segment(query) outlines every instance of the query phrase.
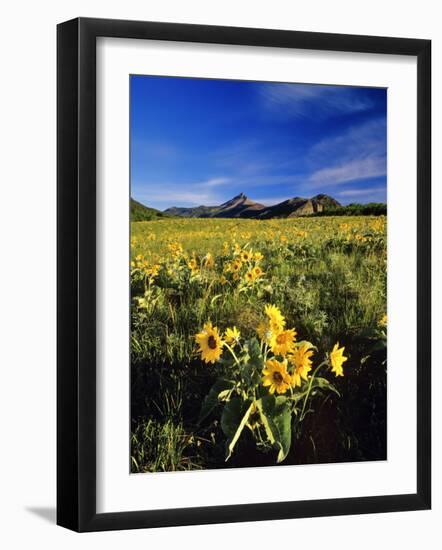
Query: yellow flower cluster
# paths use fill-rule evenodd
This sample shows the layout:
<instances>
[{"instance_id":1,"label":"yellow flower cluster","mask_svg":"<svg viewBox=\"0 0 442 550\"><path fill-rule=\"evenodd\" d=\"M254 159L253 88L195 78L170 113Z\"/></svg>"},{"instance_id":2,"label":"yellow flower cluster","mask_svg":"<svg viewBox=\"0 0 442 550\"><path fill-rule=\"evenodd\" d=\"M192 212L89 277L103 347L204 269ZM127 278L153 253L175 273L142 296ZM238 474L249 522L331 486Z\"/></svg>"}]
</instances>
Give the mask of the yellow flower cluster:
<instances>
[{"instance_id":1,"label":"yellow flower cluster","mask_svg":"<svg viewBox=\"0 0 442 550\"><path fill-rule=\"evenodd\" d=\"M247 284L251 284L264 276L264 272L260 264L264 257L262 253L258 251L253 252L251 249L243 248L236 242L233 248L233 259L224 264L224 273L232 275L232 280L235 281L244 280Z\"/></svg>"},{"instance_id":2,"label":"yellow flower cluster","mask_svg":"<svg viewBox=\"0 0 442 550\"><path fill-rule=\"evenodd\" d=\"M167 245L167 246L172 258L176 258L180 257L183 253L183 247L180 243L176 242L172 242Z\"/></svg>"},{"instance_id":3,"label":"yellow flower cluster","mask_svg":"<svg viewBox=\"0 0 442 550\"><path fill-rule=\"evenodd\" d=\"M301 386L302 380L307 380L312 366L311 357L313 353L312 345L307 342L296 343L296 332L294 328L289 329L285 328L286 322L278 307L274 305L267 305L264 310L268 318L258 326L257 332L262 342L269 347L275 356L283 356L282 361L272 357L266 361L262 380L263 386L269 387L269 392L283 394L291 387Z\"/></svg>"},{"instance_id":4,"label":"yellow flower cluster","mask_svg":"<svg viewBox=\"0 0 442 550\"><path fill-rule=\"evenodd\" d=\"M285 319L278 307L269 303L265 308L266 319L257 328L257 332L264 348L264 367L262 371L262 385L268 388L270 393L284 394L291 388L293 389L302 385L302 381L307 381L312 367L313 347L311 343L304 341L296 343L296 332L294 328L287 329ZM195 341L199 347L198 351L201 355L202 360L208 363L215 363L222 355L224 346L231 350L235 345L240 344L240 331L235 327L226 329L224 335L220 334L218 328L208 321L201 332L195 335ZM348 359L343 355L344 347L339 348L339 343L336 343L328 357L329 365L336 376L343 376L343 363ZM274 353L272 357L267 357L270 351Z\"/></svg>"},{"instance_id":5,"label":"yellow flower cluster","mask_svg":"<svg viewBox=\"0 0 442 550\"><path fill-rule=\"evenodd\" d=\"M161 265L156 263L151 265L143 255L139 254L131 262L131 269L135 271L136 270L142 273L147 276L151 283L158 275Z\"/></svg>"}]
</instances>

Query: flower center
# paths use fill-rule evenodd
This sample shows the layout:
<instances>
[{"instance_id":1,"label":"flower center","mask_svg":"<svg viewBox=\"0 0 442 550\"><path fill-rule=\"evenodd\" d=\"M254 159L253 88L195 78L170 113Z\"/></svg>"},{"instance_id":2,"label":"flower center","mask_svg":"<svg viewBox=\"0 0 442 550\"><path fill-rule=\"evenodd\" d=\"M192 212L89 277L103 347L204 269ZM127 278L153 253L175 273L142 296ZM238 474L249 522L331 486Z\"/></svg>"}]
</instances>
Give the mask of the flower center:
<instances>
[{"instance_id":1,"label":"flower center","mask_svg":"<svg viewBox=\"0 0 442 550\"><path fill-rule=\"evenodd\" d=\"M286 338L284 334L281 334L277 336L277 340L276 338L278 344L282 344L285 343Z\"/></svg>"},{"instance_id":2,"label":"flower center","mask_svg":"<svg viewBox=\"0 0 442 550\"><path fill-rule=\"evenodd\" d=\"M283 378L280 372L274 372L273 375L273 379L275 383L280 384L282 383L283 379Z\"/></svg>"},{"instance_id":3,"label":"flower center","mask_svg":"<svg viewBox=\"0 0 442 550\"><path fill-rule=\"evenodd\" d=\"M212 335L210 335L208 339L208 344L209 348L214 349L218 348L217 347L217 343L215 337Z\"/></svg>"}]
</instances>

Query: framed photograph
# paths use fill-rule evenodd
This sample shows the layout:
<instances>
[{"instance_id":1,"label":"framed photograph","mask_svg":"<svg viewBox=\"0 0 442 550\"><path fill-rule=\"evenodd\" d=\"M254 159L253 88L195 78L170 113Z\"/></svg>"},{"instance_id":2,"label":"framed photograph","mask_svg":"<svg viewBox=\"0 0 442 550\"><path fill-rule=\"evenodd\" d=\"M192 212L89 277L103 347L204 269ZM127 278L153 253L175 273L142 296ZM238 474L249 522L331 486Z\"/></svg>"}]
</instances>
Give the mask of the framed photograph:
<instances>
[{"instance_id":1,"label":"framed photograph","mask_svg":"<svg viewBox=\"0 0 442 550\"><path fill-rule=\"evenodd\" d=\"M430 382L431 44L428 40L81 18L58 25L58 422L57 523L76 532L430 509L431 503Z\"/></svg>"}]
</instances>

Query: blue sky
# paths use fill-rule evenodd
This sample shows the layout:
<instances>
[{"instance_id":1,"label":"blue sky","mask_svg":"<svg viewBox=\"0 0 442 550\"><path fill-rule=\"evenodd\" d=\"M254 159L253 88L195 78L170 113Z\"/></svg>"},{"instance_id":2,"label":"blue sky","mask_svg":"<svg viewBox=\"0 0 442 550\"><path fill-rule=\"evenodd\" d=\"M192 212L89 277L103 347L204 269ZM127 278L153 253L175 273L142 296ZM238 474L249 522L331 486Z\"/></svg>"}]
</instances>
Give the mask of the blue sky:
<instances>
[{"instance_id":1,"label":"blue sky","mask_svg":"<svg viewBox=\"0 0 442 550\"><path fill-rule=\"evenodd\" d=\"M318 193L328 193L344 204L352 202L386 202L386 113L387 93L384 89L317 85L145 76L132 75L130 83L131 109L130 135L131 139L131 195L144 204L163 210L171 206L217 205L242 192L254 200L270 205L295 196L310 197Z\"/></svg>"}]
</instances>

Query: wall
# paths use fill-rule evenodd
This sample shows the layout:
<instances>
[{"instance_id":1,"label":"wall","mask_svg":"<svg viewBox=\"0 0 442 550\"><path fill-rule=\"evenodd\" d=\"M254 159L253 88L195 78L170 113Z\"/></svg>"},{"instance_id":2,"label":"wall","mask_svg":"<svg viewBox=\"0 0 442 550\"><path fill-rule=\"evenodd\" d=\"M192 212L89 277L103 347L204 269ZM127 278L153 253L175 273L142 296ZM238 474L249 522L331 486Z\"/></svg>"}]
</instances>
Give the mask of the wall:
<instances>
[{"instance_id":1,"label":"wall","mask_svg":"<svg viewBox=\"0 0 442 550\"><path fill-rule=\"evenodd\" d=\"M442 43L439 3L431 0L392 2L373 0L369 3L344 0L299 2L276 0L269 2L225 0L216 4L197 0L171 0L161 3L70 0L55 2L41 1L5 3L2 9L2 71L0 124L2 144L0 217L3 267L0 272L1 356L0 409L2 451L0 455L0 512L1 522L0 539L8 550L37 544L52 548L94 548L97 543L110 548L164 545L196 548L252 545L261 549L273 544L329 548L385 548L387 544L408 548L424 545L431 550L441 538L438 524L442 520L440 487L441 475L437 465L441 463L440 399L434 400L434 510L427 512L299 520L99 534L76 535L54 526L55 480L55 106L55 23L78 16L83 16L293 29L302 30L427 38L433 38L433 152L441 151ZM434 289L435 305L434 335L440 334L441 287ZM441 277L440 242L434 241L434 280ZM435 342L433 388L440 388L442 380ZM439 154L434 154L433 182L440 182L442 165ZM442 204L440 186L434 185L433 205ZM440 234L440 220L435 220L434 234ZM404 437L408 437L408 427L404 425Z\"/></svg>"}]
</instances>

